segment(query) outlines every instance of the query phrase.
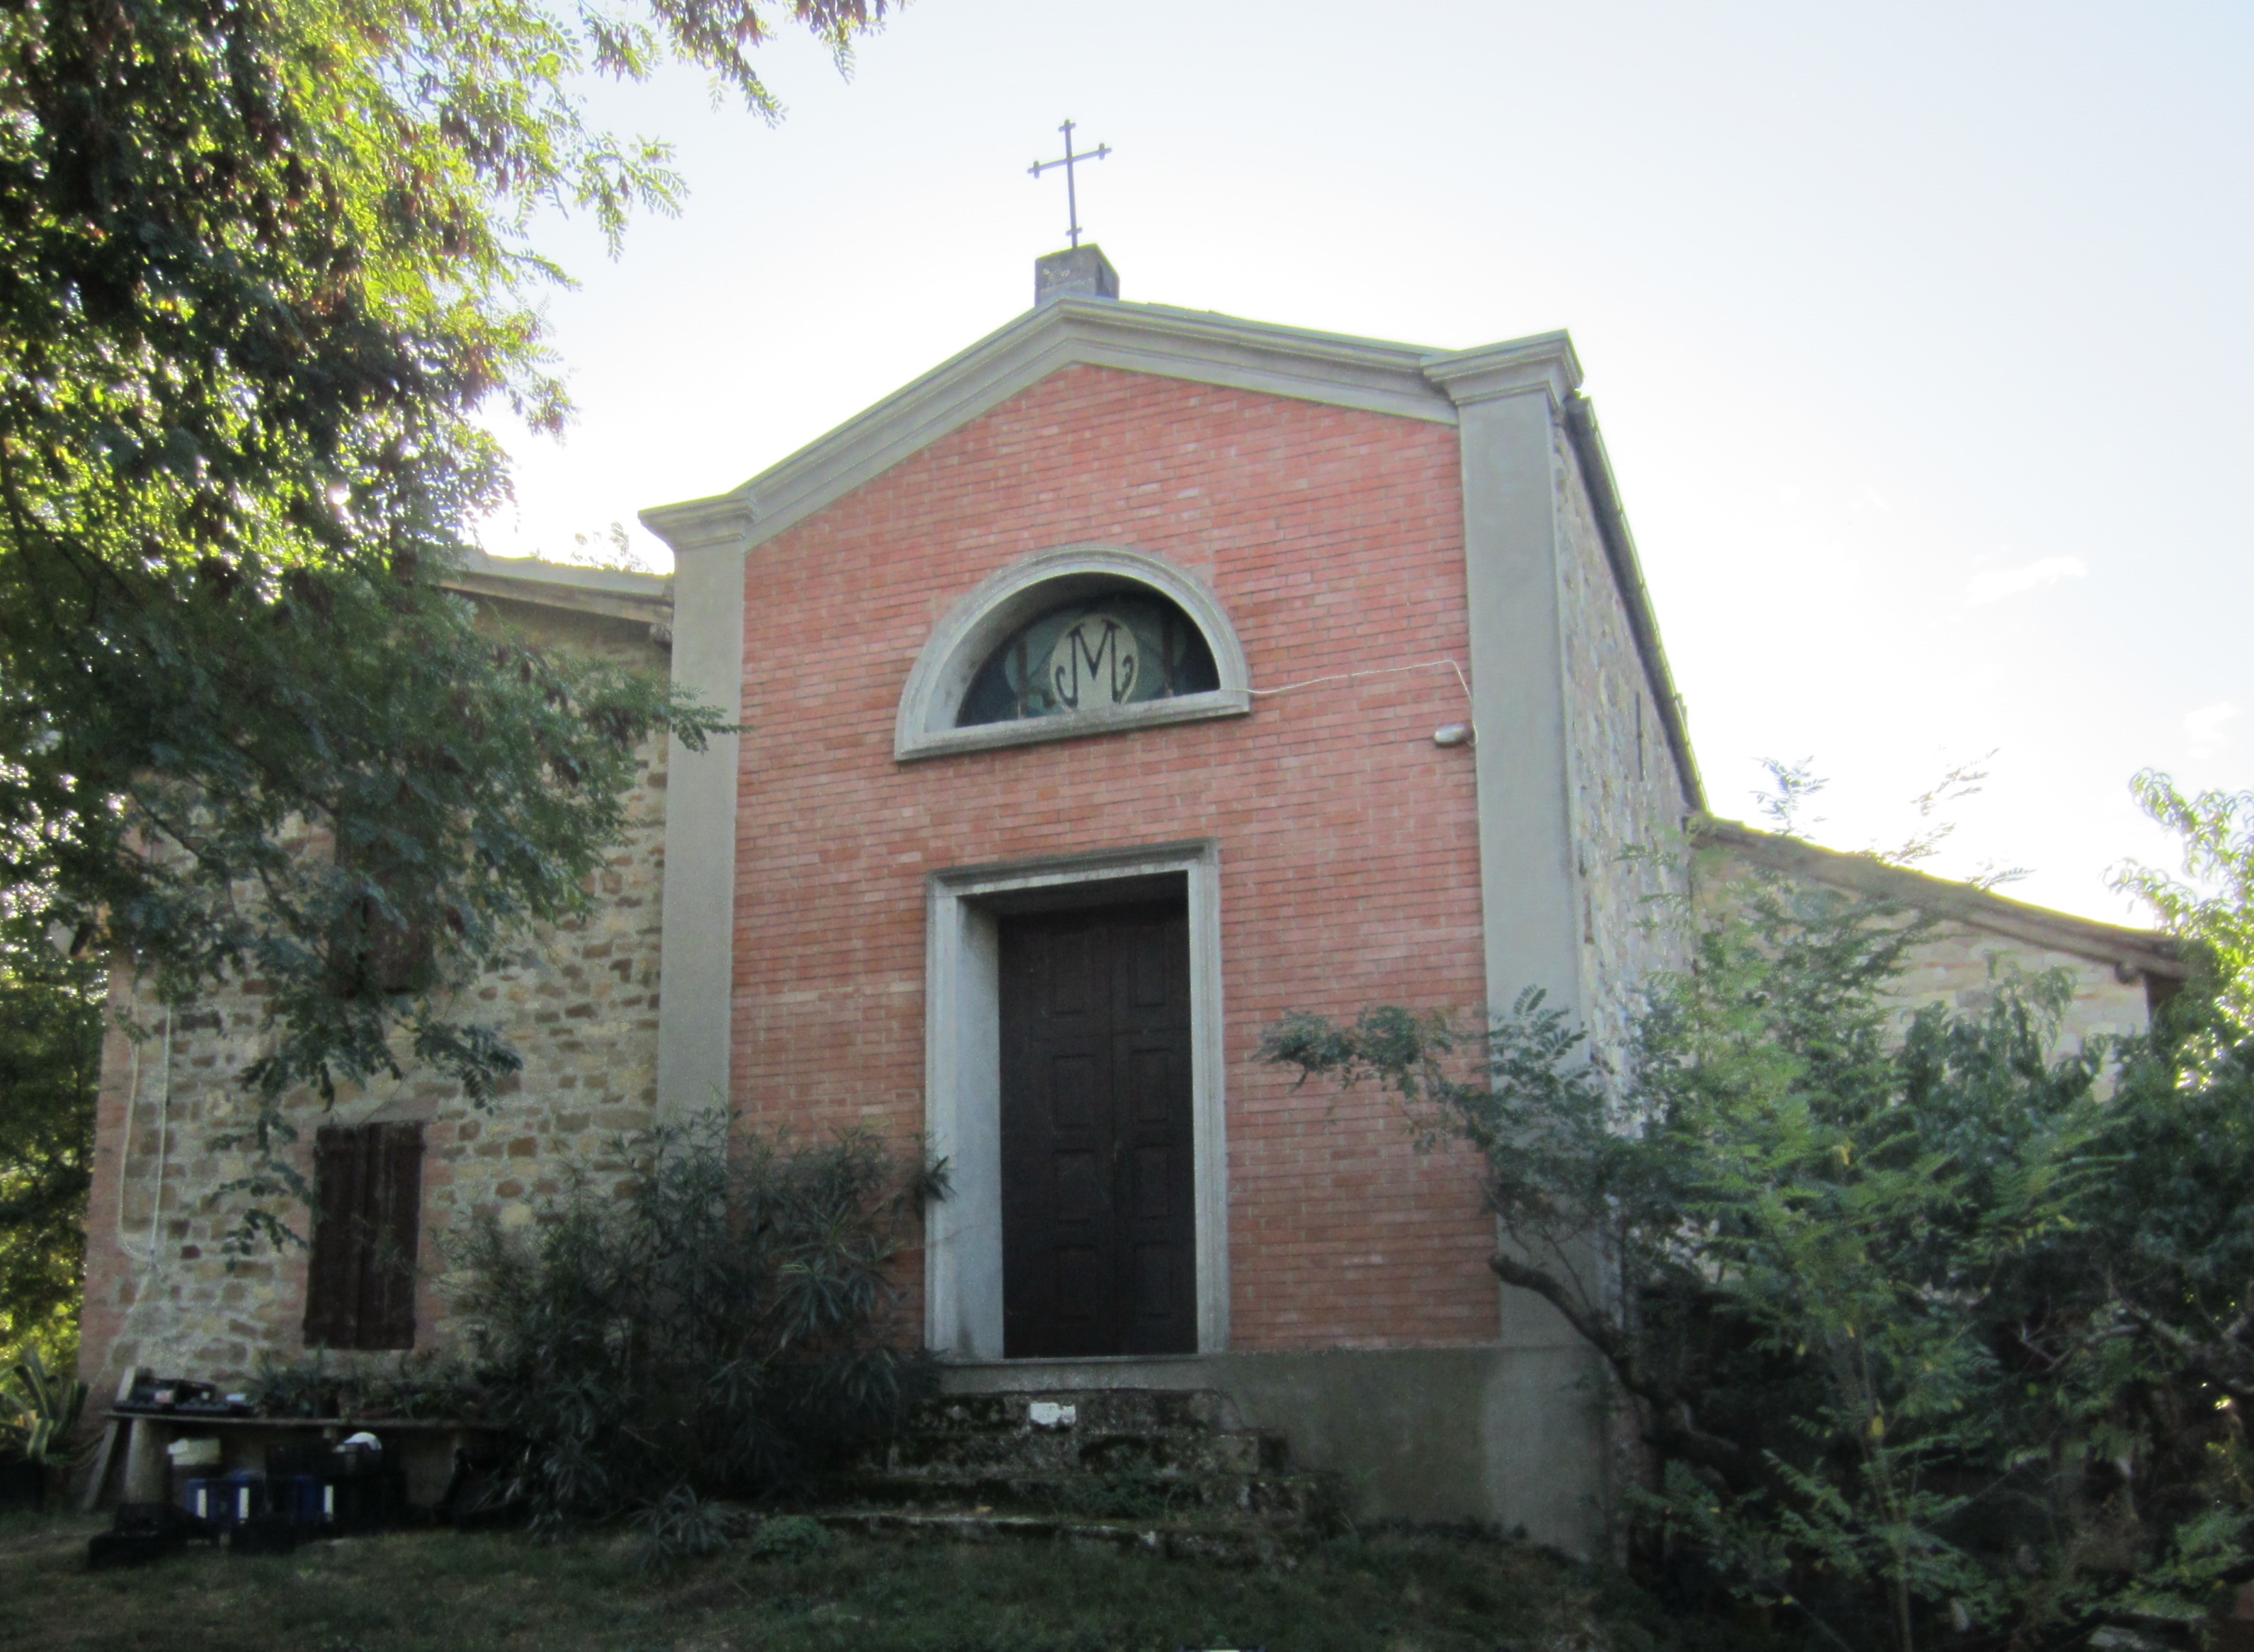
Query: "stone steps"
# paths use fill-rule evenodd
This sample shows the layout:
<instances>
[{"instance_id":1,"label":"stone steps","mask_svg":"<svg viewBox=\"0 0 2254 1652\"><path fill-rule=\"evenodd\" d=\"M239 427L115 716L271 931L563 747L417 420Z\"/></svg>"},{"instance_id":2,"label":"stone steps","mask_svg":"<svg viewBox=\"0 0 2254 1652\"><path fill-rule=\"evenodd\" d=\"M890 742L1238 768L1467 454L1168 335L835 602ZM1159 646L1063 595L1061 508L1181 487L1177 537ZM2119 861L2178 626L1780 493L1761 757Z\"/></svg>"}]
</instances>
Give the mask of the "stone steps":
<instances>
[{"instance_id":1,"label":"stone steps","mask_svg":"<svg viewBox=\"0 0 2254 1652\"><path fill-rule=\"evenodd\" d=\"M1213 1390L1027 1390L939 1396L917 1406L909 1426L920 1432L950 1435L988 1434L1037 1429L1107 1432L1209 1434L1238 1431L1242 1425L1228 1396Z\"/></svg>"},{"instance_id":2,"label":"stone steps","mask_svg":"<svg viewBox=\"0 0 2254 1652\"><path fill-rule=\"evenodd\" d=\"M1314 1474L1154 1476L1062 1474L1004 1475L837 1476L830 1485L833 1498L871 1507L924 1507L1003 1508L1044 1514L1131 1519L1181 1514L1253 1518L1278 1524L1319 1523L1328 1517L1338 1499L1330 1477Z\"/></svg>"},{"instance_id":3,"label":"stone steps","mask_svg":"<svg viewBox=\"0 0 2254 1652\"><path fill-rule=\"evenodd\" d=\"M823 1520L911 1536L1046 1536L1207 1555L1262 1556L1321 1535L1337 1523L1342 1501L1335 1477L1292 1470L1287 1443L1279 1434L1242 1427L1225 1396L1208 1391L1092 1390L948 1396L923 1403L894 1436L870 1448L828 1484Z\"/></svg>"},{"instance_id":4,"label":"stone steps","mask_svg":"<svg viewBox=\"0 0 2254 1652\"><path fill-rule=\"evenodd\" d=\"M1286 1443L1278 1436L1251 1432L1185 1437L1058 1430L1046 1432L949 1435L907 1434L891 1443L880 1465L872 1464L887 1474L906 1477L953 1474L1137 1474L1186 1476L1218 1474L1256 1474L1283 1472L1287 1457Z\"/></svg>"},{"instance_id":5,"label":"stone steps","mask_svg":"<svg viewBox=\"0 0 2254 1652\"><path fill-rule=\"evenodd\" d=\"M1200 1523L1179 1520L1140 1522L970 1511L883 1510L829 1510L813 1516L825 1528L862 1535L910 1540L977 1543L1027 1542L1158 1552L1172 1558L1192 1558L1247 1566L1290 1564L1293 1544L1285 1535L1249 1522Z\"/></svg>"}]
</instances>

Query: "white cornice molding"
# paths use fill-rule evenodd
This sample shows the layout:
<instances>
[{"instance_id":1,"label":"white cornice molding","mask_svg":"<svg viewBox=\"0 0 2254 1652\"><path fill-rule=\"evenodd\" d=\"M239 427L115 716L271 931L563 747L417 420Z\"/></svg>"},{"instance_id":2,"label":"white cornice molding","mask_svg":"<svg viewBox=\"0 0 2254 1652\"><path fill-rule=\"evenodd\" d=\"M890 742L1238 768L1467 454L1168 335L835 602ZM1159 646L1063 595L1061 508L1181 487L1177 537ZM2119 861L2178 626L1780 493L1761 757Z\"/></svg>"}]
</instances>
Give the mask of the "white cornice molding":
<instances>
[{"instance_id":1,"label":"white cornice molding","mask_svg":"<svg viewBox=\"0 0 2254 1652\"><path fill-rule=\"evenodd\" d=\"M932 732L916 737L912 744L896 746L895 760L902 762L1114 734L1178 724L1247 716L1253 710L1249 691L1223 690L1065 714L1035 717Z\"/></svg>"},{"instance_id":2,"label":"white cornice molding","mask_svg":"<svg viewBox=\"0 0 2254 1652\"><path fill-rule=\"evenodd\" d=\"M1261 323L1213 313L1078 298L1049 306L1064 312L1081 360L1443 423L1454 422L1450 404L1432 395L1419 369L1431 353L1415 346Z\"/></svg>"},{"instance_id":3,"label":"white cornice molding","mask_svg":"<svg viewBox=\"0 0 2254 1652\"><path fill-rule=\"evenodd\" d=\"M1454 405L1462 406L1537 389L1546 391L1553 407L1562 407L1582 382L1583 373L1568 332L1559 331L1461 352L1424 356L1421 365L1425 378L1446 392Z\"/></svg>"},{"instance_id":4,"label":"white cornice molding","mask_svg":"<svg viewBox=\"0 0 2254 1652\"><path fill-rule=\"evenodd\" d=\"M676 553L747 549L755 524L755 512L740 493L646 508L637 514L642 524Z\"/></svg>"},{"instance_id":5,"label":"white cornice molding","mask_svg":"<svg viewBox=\"0 0 2254 1652\"><path fill-rule=\"evenodd\" d=\"M1452 425L1457 402L1426 374L1428 363L1460 359L1409 346L1252 322L1217 314L1074 297L1059 299L1022 316L726 494L644 511L642 522L678 550L740 538L746 549L763 543L1051 374L1073 364L1107 367Z\"/></svg>"},{"instance_id":6,"label":"white cornice molding","mask_svg":"<svg viewBox=\"0 0 2254 1652\"><path fill-rule=\"evenodd\" d=\"M1443 424L1455 424L1457 407L1539 388L1561 407L1581 383L1582 371L1568 334L1560 331L1453 354L1155 305L1069 296L1026 313L726 494L644 509L640 520L678 552L757 547L1054 372L1074 364L1107 367Z\"/></svg>"}]
</instances>

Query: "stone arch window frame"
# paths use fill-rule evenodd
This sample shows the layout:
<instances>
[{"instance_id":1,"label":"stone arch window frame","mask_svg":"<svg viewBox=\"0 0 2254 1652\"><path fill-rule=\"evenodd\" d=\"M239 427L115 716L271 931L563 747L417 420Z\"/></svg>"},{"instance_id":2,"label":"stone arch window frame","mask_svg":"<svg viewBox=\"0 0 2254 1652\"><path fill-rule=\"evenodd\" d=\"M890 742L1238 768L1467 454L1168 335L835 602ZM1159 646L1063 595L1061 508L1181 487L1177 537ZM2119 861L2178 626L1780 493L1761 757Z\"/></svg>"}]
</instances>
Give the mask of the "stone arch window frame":
<instances>
[{"instance_id":1,"label":"stone arch window frame","mask_svg":"<svg viewBox=\"0 0 2254 1652\"><path fill-rule=\"evenodd\" d=\"M1109 545L1071 545L1043 552L990 576L956 605L928 637L906 679L896 721L895 759L903 761L1250 714L1252 696L1244 651L1226 612L1210 588L1188 570L1153 556ZM1134 704L958 727L955 720L973 678L987 659L1012 633L1053 606L1123 584L1138 587L1172 604L1197 628L1213 657L1219 686L1214 690Z\"/></svg>"}]
</instances>

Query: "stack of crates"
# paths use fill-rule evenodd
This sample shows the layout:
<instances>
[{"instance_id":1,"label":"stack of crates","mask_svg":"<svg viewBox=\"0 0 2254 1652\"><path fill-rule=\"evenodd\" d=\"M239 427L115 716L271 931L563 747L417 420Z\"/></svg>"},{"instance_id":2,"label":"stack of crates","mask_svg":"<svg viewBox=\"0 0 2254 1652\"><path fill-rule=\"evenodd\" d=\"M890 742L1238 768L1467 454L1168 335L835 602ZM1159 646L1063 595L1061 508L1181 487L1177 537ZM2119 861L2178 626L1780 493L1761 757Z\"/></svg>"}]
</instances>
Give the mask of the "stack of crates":
<instances>
[{"instance_id":1,"label":"stack of crates","mask_svg":"<svg viewBox=\"0 0 2254 1652\"><path fill-rule=\"evenodd\" d=\"M379 1531L396 1523L403 1503L403 1477L396 1468L388 1466L382 1452L361 1448L309 1444L276 1446L269 1449L264 1492L271 1508L306 1531L327 1530L342 1536Z\"/></svg>"},{"instance_id":2,"label":"stack of crates","mask_svg":"<svg viewBox=\"0 0 2254 1652\"><path fill-rule=\"evenodd\" d=\"M179 1498L187 1512L226 1534L257 1521L262 1526L285 1524L304 1536L324 1530L343 1536L380 1531L398 1523L404 1507L403 1474L377 1449L312 1443L276 1445L268 1449L266 1471L212 1472L186 1479Z\"/></svg>"},{"instance_id":3,"label":"stack of crates","mask_svg":"<svg viewBox=\"0 0 2254 1652\"><path fill-rule=\"evenodd\" d=\"M383 1452L347 1446L326 1451L320 1474L324 1521L341 1534L378 1531L396 1523L404 1502L403 1474L388 1464Z\"/></svg>"},{"instance_id":4,"label":"stack of crates","mask_svg":"<svg viewBox=\"0 0 2254 1652\"><path fill-rule=\"evenodd\" d=\"M172 1500L198 1519L216 1522L224 1497L217 1488L224 1474L221 1441L215 1438L206 1436L177 1438L166 1447Z\"/></svg>"},{"instance_id":5,"label":"stack of crates","mask_svg":"<svg viewBox=\"0 0 2254 1652\"><path fill-rule=\"evenodd\" d=\"M309 1533L326 1525L320 1467L329 1451L324 1445L281 1444L270 1447L267 1455L267 1490L270 1507L296 1527Z\"/></svg>"}]
</instances>

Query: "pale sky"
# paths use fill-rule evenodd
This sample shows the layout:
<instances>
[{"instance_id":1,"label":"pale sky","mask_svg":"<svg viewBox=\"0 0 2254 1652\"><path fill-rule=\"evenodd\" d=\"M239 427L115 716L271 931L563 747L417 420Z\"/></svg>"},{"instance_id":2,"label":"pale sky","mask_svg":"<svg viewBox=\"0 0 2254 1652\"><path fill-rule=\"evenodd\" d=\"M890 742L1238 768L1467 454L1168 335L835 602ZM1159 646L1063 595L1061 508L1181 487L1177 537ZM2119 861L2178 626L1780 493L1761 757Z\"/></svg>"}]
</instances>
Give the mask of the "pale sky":
<instances>
[{"instance_id":1,"label":"pale sky","mask_svg":"<svg viewBox=\"0 0 2254 1652\"><path fill-rule=\"evenodd\" d=\"M1066 116L1116 152L1082 172L1082 220L1120 271L1126 298L1449 349L1570 328L1610 446L1715 812L1749 818L1762 758L1809 759L1830 780L1810 835L1849 849L1899 842L1914 827L1908 802L1953 764L1995 752L1938 871L2026 866L2011 894L2105 919L2139 920L2104 874L2127 854L2174 862L2127 796L2130 774L2155 765L2188 785L2254 786L2254 533L2244 501L2254 417L2254 14L2248 4L1480 4L1452 0L1393 10L1322 1L917 0L861 49L850 81L796 38L766 48L766 75L788 112L770 129L683 77L602 97L612 124L671 140L692 191L682 218L640 222L614 264L583 225L547 239L584 284L550 311L580 416L563 444L512 431L519 504L486 535L497 554L555 553L618 521L660 569L666 551L633 524L639 508L728 490L1027 308L1034 256L1064 244L1063 181L1026 177Z\"/></svg>"}]
</instances>

